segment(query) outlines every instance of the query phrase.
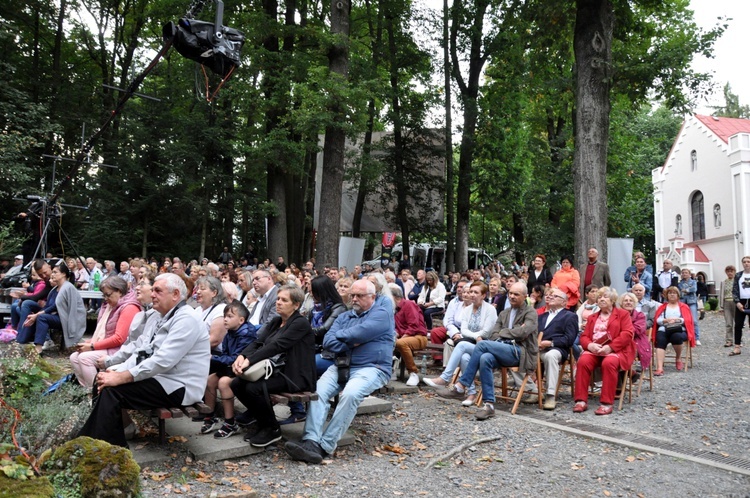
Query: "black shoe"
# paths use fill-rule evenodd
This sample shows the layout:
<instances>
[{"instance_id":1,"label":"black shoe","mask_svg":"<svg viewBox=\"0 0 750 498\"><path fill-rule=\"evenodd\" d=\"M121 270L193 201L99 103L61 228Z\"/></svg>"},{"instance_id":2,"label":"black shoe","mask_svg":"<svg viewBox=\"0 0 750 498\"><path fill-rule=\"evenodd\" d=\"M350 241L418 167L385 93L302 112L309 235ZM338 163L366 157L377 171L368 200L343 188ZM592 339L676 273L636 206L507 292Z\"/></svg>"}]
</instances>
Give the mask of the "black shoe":
<instances>
[{"instance_id":1,"label":"black shoe","mask_svg":"<svg viewBox=\"0 0 750 498\"><path fill-rule=\"evenodd\" d=\"M312 464L320 464L326 455L325 451L320 446L317 442L310 440L305 440L301 441L288 441L285 445L285 450L292 459Z\"/></svg>"},{"instance_id":2,"label":"black shoe","mask_svg":"<svg viewBox=\"0 0 750 498\"><path fill-rule=\"evenodd\" d=\"M280 428L276 427L268 427L260 429L257 434L250 439L250 444L255 447L265 447L282 439L282 434Z\"/></svg>"},{"instance_id":3,"label":"black shoe","mask_svg":"<svg viewBox=\"0 0 750 498\"><path fill-rule=\"evenodd\" d=\"M290 417L279 422L280 425L285 425L292 424L305 421L306 419L306 415L307 414L304 413L300 414L291 414Z\"/></svg>"},{"instance_id":4,"label":"black shoe","mask_svg":"<svg viewBox=\"0 0 750 498\"><path fill-rule=\"evenodd\" d=\"M219 419L215 417L206 417L200 431L202 435L203 434L207 434L212 432L219 424Z\"/></svg>"},{"instance_id":5,"label":"black shoe","mask_svg":"<svg viewBox=\"0 0 750 498\"><path fill-rule=\"evenodd\" d=\"M212 418L216 415L212 411L212 413L203 414L199 414L191 419L194 422L202 422L206 419L208 418Z\"/></svg>"},{"instance_id":6,"label":"black shoe","mask_svg":"<svg viewBox=\"0 0 750 498\"><path fill-rule=\"evenodd\" d=\"M236 423L241 427L247 427L252 425L256 423L257 421L250 413L246 411L236 416Z\"/></svg>"},{"instance_id":7,"label":"black shoe","mask_svg":"<svg viewBox=\"0 0 750 498\"><path fill-rule=\"evenodd\" d=\"M252 425L247 431L243 438L244 441L250 443L252 438L259 432L259 427L258 429L257 425Z\"/></svg>"}]
</instances>

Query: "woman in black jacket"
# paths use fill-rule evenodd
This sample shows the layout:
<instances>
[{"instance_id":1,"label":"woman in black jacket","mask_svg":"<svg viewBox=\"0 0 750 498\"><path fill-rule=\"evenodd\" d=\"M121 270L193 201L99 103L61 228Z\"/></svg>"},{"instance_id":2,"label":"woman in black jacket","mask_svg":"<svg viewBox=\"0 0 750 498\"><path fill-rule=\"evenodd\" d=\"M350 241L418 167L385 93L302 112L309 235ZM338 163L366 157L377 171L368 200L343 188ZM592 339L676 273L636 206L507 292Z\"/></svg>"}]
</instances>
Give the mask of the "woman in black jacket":
<instances>
[{"instance_id":1,"label":"woman in black jacket","mask_svg":"<svg viewBox=\"0 0 750 498\"><path fill-rule=\"evenodd\" d=\"M300 288L294 285L284 285L278 291L276 310L279 316L271 320L262 335L239 355L233 365L233 371L238 377L232 381L231 388L237 399L248 408L248 412L257 420L256 431L251 429L244 438L256 447L264 447L281 440L281 432L268 393L314 391L316 387L315 362L314 357L315 345L309 322L298 311L304 299L304 295ZM266 380L262 379L254 382L245 381L239 377L249 366L280 354L284 354L283 374L275 374Z\"/></svg>"},{"instance_id":2,"label":"woman in black jacket","mask_svg":"<svg viewBox=\"0 0 750 498\"><path fill-rule=\"evenodd\" d=\"M527 283L528 294L530 295L535 285L540 285L545 286L549 285L552 279L552 274L546 267L546 257L542 254L537 254L534 258L531 268L529 267Z\"/></svg>"}]
</instances>

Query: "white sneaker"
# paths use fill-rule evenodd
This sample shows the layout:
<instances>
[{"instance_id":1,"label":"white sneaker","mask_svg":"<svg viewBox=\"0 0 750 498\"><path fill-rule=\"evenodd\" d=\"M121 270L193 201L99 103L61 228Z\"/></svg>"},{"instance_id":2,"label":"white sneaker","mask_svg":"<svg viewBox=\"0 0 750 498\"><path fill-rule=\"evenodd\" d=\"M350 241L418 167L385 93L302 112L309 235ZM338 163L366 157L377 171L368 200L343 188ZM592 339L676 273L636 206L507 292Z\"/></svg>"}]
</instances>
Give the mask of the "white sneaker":
<instances>
[{"instance_id":1,"label":"white sneaker","mask_svg":"<svg viewBox=\"0 0 750 498\"><path fill-rule=\"evenodd\" d=\"M419 375L416 373L410 373L408 380L406 381L406 385L409 386L416 386L419 384L420 380Z\"/></svg>"},{"instance_id":2,"label":"white sneaker","mask_svg":"<svg viewBox=\"0 0 750 498\"><path fill-rule=\"evenodd\" d=\"M701 346L701 342L698 340L696 340L696 346Z\"/></svg>"}]
</instances>

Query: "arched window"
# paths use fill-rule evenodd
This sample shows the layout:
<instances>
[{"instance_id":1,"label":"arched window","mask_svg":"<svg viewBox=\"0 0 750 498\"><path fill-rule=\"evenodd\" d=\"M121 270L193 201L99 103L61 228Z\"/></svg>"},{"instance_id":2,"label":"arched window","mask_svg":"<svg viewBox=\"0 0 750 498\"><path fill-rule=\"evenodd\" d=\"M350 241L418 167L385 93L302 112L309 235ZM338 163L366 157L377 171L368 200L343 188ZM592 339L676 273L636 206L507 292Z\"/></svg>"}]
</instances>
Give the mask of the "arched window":
<instances>
[{"instance_id":1,"label":"arched window","mask_svg":"<svg viewBox=\"0 0 750 498\"><path fill-rule=\"evenodd\" d=\"M713 208L714 224L715 228L720 228L721 226L721 207L719 204L715 204Z\"/></svg>"},{"instance_id":2,"label":"arched window","mask_svg":"<svg viewBox=\"0 0 750 498\"><path fill-rule=\"evenodd\" d=\"M691 159L691 171L696 171L698 166L697 161L697 154L696 150L692 150L690 155Z\"/></svg>"},{"instance_id":3,"label":"arched window","mask_svg":"<svg viewBox=\"0 0 750 498\"><path fill-rule=\"evenodd\" d=\"M701 240L706 238L705 234L704 201L703 195L700 191L696 191L691 198L691 210L692 232L692 240Z\"/></svg>"},{"instance_id":4,"label":"arched window","mask_svg":"<svg viewBox=\"0 0 750 498\"><path fill-rule=\"evenodd\" d=\"M677 214L675 220L675 235L682 235L682 216L679 214Z\"/></svg>"}]
</instances>

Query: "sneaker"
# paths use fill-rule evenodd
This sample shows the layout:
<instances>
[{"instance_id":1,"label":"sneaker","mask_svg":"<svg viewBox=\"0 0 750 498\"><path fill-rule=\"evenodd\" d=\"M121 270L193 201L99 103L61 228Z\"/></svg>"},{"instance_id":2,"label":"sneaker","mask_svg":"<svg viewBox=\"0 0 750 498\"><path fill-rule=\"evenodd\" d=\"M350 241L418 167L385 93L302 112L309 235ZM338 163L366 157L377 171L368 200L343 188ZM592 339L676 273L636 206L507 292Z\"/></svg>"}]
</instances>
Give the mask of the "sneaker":
<instances>
[{"instance_id":1,"label":"sneaker","mask_svg":"<svg viewBox=\"0 0 750 498\"><path fill-rule=\"evenodd\" d=\"M406 386L414 387L418 385L420 381L419 375L415 372L411 372L408 379L406 382Z\"/></svg>"},{"instance_id":2,"label":"sneaker","mask_svg":"<svg viewBox=\"0 0 750 498\"><path fill-rule=\"evenodd\" d=\"M525 404L537 404L539 401L539 396L536 394L527 394L522 397L521 402Z\"/></svg>"},{"instance_id":3,"label":"sneaker","mask_svg":"<svg viewBox=\"0 0 750 498\"><path fill-rule=\"evenodd\" d=\"M302 461L311 464L320 464L326 455L326 453L317 442L310 440L303 440L301 441L290 441L286 442L285 447L286 452L293 460Z\"/></svg>"},{"instance_id":4,"label":"sneaker","mask_svg":"<svg viewBox=\"0 0 750 498\"><path fill-rule=\"evenodd\" d=\"M696 340L696 346L701 346L701 344L700 340Z\"/></svg>"},{"instance_id":5,"label":"sneaker","mask_svg":"<svg viewBox=\"0 0 750 498\"><path fill-rule=\"evenodd\" d=\"M435 388L438 388L447 386L447 382L445 382L442 378L438 377L437 377L433 379L425 377L422 380L427 386Z\"/></svg>"},{"instance_id":6,"label":"sneaker","mask_svg":"<svg viewBox=\"0 0 750 498\"><path fill-rule=\"evenodd\" d=\"M266 427L261 429L260 429L258 433L254 436L250 438L250 444L255 447L265 447L278 441L282 439L282 434L280 428L276 427Z\"/></svg>"},{"instance_id":7,"label":"sneaker","mask_svg":"<svg viewBox=\"0 0 750 498\"><path fill-rule=\"evenodd\" d=\"M240 414L235 417L236 423L241 427L247 427L253 425L258 421L247 411Z\"/></svg>"},{"instance_id":8,"label":"sneaker","mask_svg":"<svg viewBox=\"0 0 750 498\"><path fill-rule=\"evenodd\" d=\"M547 394L544 401L543 408L545 410L554 410L556 406L556 401L554 395L551 395Z\"/></svg>"},{"instance_id":9,"label":"sneaker","mask_svg":"<svg viewBox=\"0 0 750 498\"><path fill-rule=\"evenodd\" d=\"M204 420L203 425L200 430L201 434L207 434L212 432L219 424L219 419L215 417L205 417Z\"/></svg>"},{"instance_id":10,"label":"sneaker","mask_svg":"<svg viewBox=\"0 0 750 498\"><path fill-rule=\"evenodd\" d=\"M455 387L441 387L436 390L436 394L441 397L447 399L453 399L462 400L466 397L466 393L462 391L458 391Z\"/></svg>"},{"instance_id":11,"label":"sneaker","mask_svg":"<svg viewBox=\"0 0 750 498\"><path fill-rule=\"evenodd\" d=\"M42 349L44 351L48 351L56 348L56 346L55 342L50 339L47 339L44 343Z\"/></svg>"},{"instance_id":12,"label":"sneaker","mask_svg":"<svg viewBox=\"0 0 750 498\"><path fill-rule=\"evenodd\" d=\"M298 414L293 413L286 419L282 420L278 422L280 425L285 425L292 424L305 421L306 419L306 413L296 413Z\"/></svg>"},{"instance_id":13,"label":"sneaker","mask_svg":"<svg viewBox=\"0 0 750 498\"><path fill-rule=\"evenodd\" d=\"M233 424L229 424L225 422L218 431L214 434L214 438L219 439L227 438L235 434L240 430L239 426L236 422Z\"/></svg>"},{"instance_id":14,"label":"sneaker","mask_svg":"<svg viewBox=\"0 0 750 498\"><path fill-rule=\"evenodd\" d=\"M493 405L489 403L485 403L483 408L478 411L475 415L476 420L485 420L491 418L495 416L495 409Z\"/></svg>"}]
</instances>

